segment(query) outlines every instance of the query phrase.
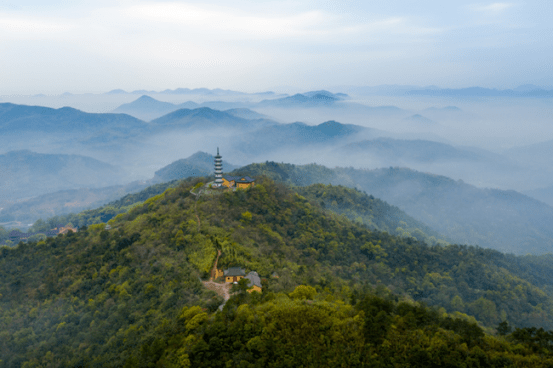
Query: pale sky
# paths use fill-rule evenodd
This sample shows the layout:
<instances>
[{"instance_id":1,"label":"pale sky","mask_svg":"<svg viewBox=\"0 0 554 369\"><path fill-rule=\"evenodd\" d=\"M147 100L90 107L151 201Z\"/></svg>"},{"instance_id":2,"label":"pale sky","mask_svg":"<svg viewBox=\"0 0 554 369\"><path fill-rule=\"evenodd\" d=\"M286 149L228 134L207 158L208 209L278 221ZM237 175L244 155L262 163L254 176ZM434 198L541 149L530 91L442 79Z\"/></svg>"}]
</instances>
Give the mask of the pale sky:
<instances>
[{"instance_id":1,"label":"pale sky","mask_svg":"<svg viewBox=\"0 0 554 369\"><path fill-rule=\"evenodd\" d=\"M373 86L384 84L433 85L448 88L477 86L505 89L529 83L551 88L553 75L553 17L552 0L514 1L254 1L197 1L103 1L36 1L8 0L0 2L0 95L13 94L104 92L119 88L129 91L140 89L154 90L207 87L254 92L291 86L301 89L312 89L340 85Z\"/></svg>"}]
</instances>

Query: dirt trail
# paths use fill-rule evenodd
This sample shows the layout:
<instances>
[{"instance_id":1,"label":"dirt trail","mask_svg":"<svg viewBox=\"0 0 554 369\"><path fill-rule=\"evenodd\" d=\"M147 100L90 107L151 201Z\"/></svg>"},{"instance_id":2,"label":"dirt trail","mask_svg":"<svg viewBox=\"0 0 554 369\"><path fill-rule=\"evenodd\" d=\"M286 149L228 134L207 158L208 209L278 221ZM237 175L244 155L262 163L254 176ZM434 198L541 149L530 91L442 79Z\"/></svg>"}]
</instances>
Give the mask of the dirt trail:
<instances>
[{"instance_id":1,"label":"dirt trail","mask_svg":"<svg viewBox=\"0 0 554 369\"><path fill-rule=\"evenodd\" d=\"M226 302L230 297L230 295L229 291L233 284L229 283L216 283L212 281L202 281L205 287L211 290L216 292L219 296L223 297Z\"/></svg>"}]
</instances>

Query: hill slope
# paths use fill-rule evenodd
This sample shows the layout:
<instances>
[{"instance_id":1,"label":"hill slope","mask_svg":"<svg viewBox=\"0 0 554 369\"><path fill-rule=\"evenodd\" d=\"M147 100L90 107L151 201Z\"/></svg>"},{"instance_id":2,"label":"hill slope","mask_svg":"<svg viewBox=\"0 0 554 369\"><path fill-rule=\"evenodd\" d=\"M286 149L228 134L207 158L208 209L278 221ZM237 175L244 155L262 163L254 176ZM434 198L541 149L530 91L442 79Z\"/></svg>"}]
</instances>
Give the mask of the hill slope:
<instances>
[{"instance_id":1,"label":"hill slope","mask_svg":"<svg viewBox=\"0 0 554 369\"><path fill-rule=\"evenodd\" d=\"M0 359L5 366L105 366L160 365L163 355L179 355L179 349L200 353L184 340L208 317L206 312L194 319L187 306L198 304L208 312L216 310L222 300L201 286L198 276L207 276L218 250L224 251L218 265L224 268L238 264L265 277L276 271L280 278L265 285L264 300L269 301L282 291L290 292L299 284L311 285L341 305L340 298L355 301L374 285L384 292L387 286L401 296L444 307L439 314L451 313L453 317L464 317L465 312L473 315L486 326L495 326L503 319L516 326L552 326L552 279L543 277L553 270L547 264L478 248L453 245L429 247L410 238L401 238L370 230L324 210L284 186L260 177L255 188L197 198L189 192L200 179L183 183L113 219L110 232L101 223L76 233L0 250ZM477 344L483 335L479 328L460 320L461 324L477 334L466 336L470 348ZM232 320L241 313L240 298L219 316ZM367 315L376 325L384 316L366 306ZM188 354L181 359L204 360ZM383 342L378 336L374 344L379 348ZM534 277L527 269L540 272ZM313 295L308 288L305 298Z\"/></svg>"},{"instance_id":2,"label":"hill slope","mask_svg":"<svg viewBox=\"0 0 554 369\"><path fill-rule=\"evenodd\" d=\"M303 186L318 183L340 184L361 189L398 207L411 216L458 243L467 244L475 244L517 254L542 254L552 252L552 208L543 203L516 192L490 189L481 189L446 177L419 172L404 168L396 168L369 170L362 170L351 168L339 168L331 169L315 164L300 166L267 162L263 164L253 164L242 168L236 172L254 176L265 175L277 180L296 185Z\"/></svg>"}]
</instances>

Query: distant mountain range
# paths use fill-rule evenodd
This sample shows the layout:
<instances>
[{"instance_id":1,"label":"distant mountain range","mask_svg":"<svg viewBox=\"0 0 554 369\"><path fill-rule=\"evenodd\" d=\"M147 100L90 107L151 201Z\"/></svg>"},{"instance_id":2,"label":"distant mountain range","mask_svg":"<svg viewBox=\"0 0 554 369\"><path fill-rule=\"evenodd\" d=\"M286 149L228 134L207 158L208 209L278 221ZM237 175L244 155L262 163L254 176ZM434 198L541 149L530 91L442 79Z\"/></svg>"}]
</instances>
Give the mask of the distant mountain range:
<instances>
[{"instance_id":1,"label":"distant mountain range","mask_svg":"<svg viewBox=\"0 0 554 369\"><path fill-rule=\"evenodd\" d=\"M264 100L257 104L258 106L263 107L271 106L274 107L288 107L297 105L308 106L313 106L330 105L337 101L341 101L348 97L348 95L340 93L338 94L334 94L328 91L323 90L319 91L312 91L301 94L296 94L292 96L276 99L268 100Z\"/></svg>"},{"instance_id":2,"label":"distant mountain range","mask_svg":"<svg viewBox=\"0 0 554 369\"><path fill-rule=\"evenodd\" d=\"M125 177L120 168L97 160L92 158L79 155L43 154L32 152L28 150L13 151L0 155L0 202L22 198L27 198L66 189L103 187L120 183Z\"/></svg>"},{"instance_id":3,"label":"distant mountain range","mask_svg":"<svg viewBox=\"0 0 554 369\"><path fill-rule=\"evenodd\" d=\"M300 122L280 124L249 108L236 108L222 111L206 107L182 108L155 119L148 123L125 114L100 114L86 113L70 108L55 109L11 104L0 104L0 146L13 150L29 147L29 142L43 151L68 153L77 152L126 167L132 166L132 171L143 171L146 166L155 169L160 167L160 150L167 150L168 144L175 151L175 145L184 147L189 153L204 149L208 146L220 146L227 157L233 157L234 164L246 164L254 161L277 160L299 163L313 162L333 166L349 165L364 168L373 168L387 166L406 166L422 171L446 175L486 187L516 188L522 190L542 189L551 186L552 154L552 142L540 146L507 151L501 155L473 148L464 148L428 140L405 139L409 137L419 137L412 133L395 133L354 125L330 121L317 125L308 125ZM413 114L403 121L405 126L431 127L435 122L420 114ZM345 97L323 91L305 93L310 96L327 96L336 104L351 104ZM171 108L172 104L157 101L148 97L142 97L134 102L140 106L142 102L165 109ZM385 110L393 115L395 107L364 108L366 112ZM433 110L458 113L460 108L446 107ZM544 195L540 200L551 203ZM46 141L50 147L40 148ZM136 175L127 181L141 178ZM545 194L541 191L529 194Z\"/></svg>"},{"instance_id":4,"label":"distant mountain range","mask_svg":"<svg viewBox=\"0 0 554 369\"><path fill-rule=\"evenodd\" d=\"M225 112L204 107L193 109L180 109L156 119L152 120L151 123L155 131L164 131L176 129L185 130L190 132L195 130L232 129L240 130L244 132L272 125L278 124L272 120L258 119L253 120L241 118L235 115Z\"/></svg>"},{"instance_id":5,"label":"distant mountain range","mask_svg":"<svg viewBox=\"0 0 554 369\"><path fill-rule=\"evenodd\" d=\"M108 95L115 94L152 94L156 93L163 94L180 94L203 95L274 95L275 93L271 91L267 91L263 92L250 94L243 92L231 90L227 90L216 88L217 89L199 88L190 89L188 88L177 88L173 90L167 89L162 91L146 90L135 90L131 92L126 91L121 89L117 89L104 93Z\"/></svg>"},{"instance_id":6,"label":"distant mountain range","mask_svg":"<svg viewBox=\"0 0 554 369\"><path fill-rule=\"evenodd\" d=\"M231 114L248 119L267 119L268 117L251 110L249 108L274 107L318 107L324 105L329 105L337 101L341 101L349 98L348 95L341 93L334 94L324 90L319 91L310 91L302 94L269 100L267 99L258 103L242 102L208 101L200 104L190 101L179 104L175 104L167 102L163 102L146 95L141 96L137 100L122 105L113 110L113 113L124 113L147 121L158 118L162 116L183 108L189 109L193 109L201 107L207 107L219 110L225 110Z\"/></svg>"},{"instance_id":7,"label":"distant mountain range","mask_svg":"<svg viewBox=\"0 0 554 369\"><path fill-rule=\"evenodd\" d=\"M270 154L273 151L281 152L286 149L292 152L295 150L305 150L314 146L319 148L323 145L328 151L333 146L350 141L366 137L377 137L382 131L349 124L343 124L333 121L328 121L315 126L311 126L299 122L287 124L275 125L265 127L244 135L237 140L241 143L234 149L246 155Z\"/></svg>"},{"instance_id":8,"label":"distant mountain range","mask_svg":"<svg viewBox=\"0 0 554 369\"><path fill-rule=\"evenodd\" d=\"M443 88L437 86L395 85L361 86L336 86L335 88L357 95L396 96L413 95L440 96L451 96L464 97L477 96L514 97L552 97L552 88L545 88L530 84L519 86L513 89L493 89L475 86L471 87L455 89Z\"/></svg>"},{"instance_id":9,"label":"distant mountain range","mask_svg":"<svg viewBox=\"0 0 554 369\"><path fill-rule=\"evenodd\" d=\"M513 166L506 158L483 150L479 151L455 147L447 144L426 140L401 140L383 137L380 137L375 139L359 141L343 146L340 151L343 155L362 155L384 161L388 161L392 164L399 164L402 162L420 163L441 162L461 162L465 161L483 164L489 162L494 165Z\"/></svg>"},{"instance_id":10,"label":"distant mountain range","mask_svg":"<svg viewBox=\"0 0 554 369\"><path fill-rule=\"evenodd\" d=\"M136 130L147 129L148 123L128 115L88 113L68 107L57 109L38 106L19 105L8 103L0 103L0 133L10 134L26 132L63 133L75 133L104 131L121 132L128 132Z\"/></svg>"},{"instance_id":11,"label":"distant mountain range","mask_svg":"<svg viewBox=\"0 0 554 369\"><path fill-rule=\"evenodd\" d=\"M196 177L213 175L214 169L214 156L204 152L198 152L187 158L178 160L166 166L155 172L154 182L168 182L176 179L180 179L194 176ZM222 161L223 172L229 172L239 167L226 162L228 161Z\"/></svg>"},{"instance_id":12,"label":"distant mountain range","mask_svg":"<svg viewBox=\"0 0 554 369\"><path fill-rule=\"evenodd\" d=\"M510 89L502 90L479 87L473 87L457 89L438 89L440 88L432 89L422 89L406 91L405 93L409 95L443 96L470 97L552 97L553 91L540 88L536 86L528 85L526 86L521 86L515 89Z\"/></svg>"}]
</instances>

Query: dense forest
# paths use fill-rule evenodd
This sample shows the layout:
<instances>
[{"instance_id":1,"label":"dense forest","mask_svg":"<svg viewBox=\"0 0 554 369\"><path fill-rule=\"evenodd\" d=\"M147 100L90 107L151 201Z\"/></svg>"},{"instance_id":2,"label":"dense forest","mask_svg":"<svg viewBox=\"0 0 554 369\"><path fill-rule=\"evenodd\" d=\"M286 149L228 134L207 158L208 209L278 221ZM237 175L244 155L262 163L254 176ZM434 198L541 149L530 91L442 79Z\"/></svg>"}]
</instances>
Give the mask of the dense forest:
<instances>
[{"instance_id":1,"label":"dense forest","mask_svg":"<svg viewBox=\"0 0 554 369\"><path fill-rule=\"evenodd\" d=\"M0 366L442 366L552 366L552 255L521 257L472 246L433 243L428 230L361 192L333 186L312 186L299 190L260 176L252 189L194 195L190 190L202 186L203 177L152 188L149 193L131 195L111 205L115 213L82 217L98 223L81 226L78 232L0 249ZM262 276L263 294L246 294L242 282L220 312L223 299L202 286L220 249L219 267L241 266ZM165 186L165 192L147 198ZM384 232L394 228L398 235Z\"/></svg>"}]
</instances>

